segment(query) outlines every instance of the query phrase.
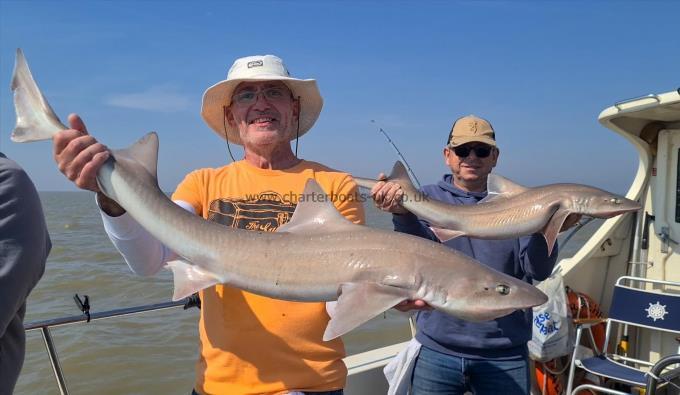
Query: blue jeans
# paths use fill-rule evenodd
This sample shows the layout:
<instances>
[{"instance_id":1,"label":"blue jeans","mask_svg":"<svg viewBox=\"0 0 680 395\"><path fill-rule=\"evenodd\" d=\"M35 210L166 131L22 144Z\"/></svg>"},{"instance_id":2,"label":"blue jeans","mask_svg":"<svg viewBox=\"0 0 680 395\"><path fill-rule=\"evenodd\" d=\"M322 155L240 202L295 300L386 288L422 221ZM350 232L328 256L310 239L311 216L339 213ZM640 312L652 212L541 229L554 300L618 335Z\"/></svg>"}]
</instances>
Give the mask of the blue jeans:
<instances>
[{"instance_id":1,"label":"blue jeans","mask_svg":"<svg viewBox=\"0 0 680 395\"><path fill-rule=\"evenodd\" d=\"M530 385L528 360L521 357L509 360L479 360L459 357L441 353L423 346L420 351L416 361L412 379L412 395L463 395L467 390L476 395L493 395L500 394L525 395L529 394Z\"/></svg>"}]
</instances>

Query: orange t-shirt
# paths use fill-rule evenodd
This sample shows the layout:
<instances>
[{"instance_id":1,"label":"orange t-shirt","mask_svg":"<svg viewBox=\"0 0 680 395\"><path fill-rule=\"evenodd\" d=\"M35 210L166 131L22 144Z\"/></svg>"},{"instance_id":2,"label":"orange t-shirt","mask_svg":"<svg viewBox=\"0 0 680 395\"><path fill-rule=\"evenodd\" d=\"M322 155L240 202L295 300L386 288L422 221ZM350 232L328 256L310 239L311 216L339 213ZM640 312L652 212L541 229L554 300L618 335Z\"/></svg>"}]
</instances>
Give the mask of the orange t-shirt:
<instances>
[{"instance_id":1,"label":"orange t-shirt","mask_svg":"<svg viewBox=\"0 0 680 395\"><path fill-rule=\"evenodd\" d=\"M345 355L343 343L339 338L325 343L322 337L329 319L324 303L310 303L283 301L254 294L224 285L217 285L199 292L202 303L199 327L200 355L197 364L196 390L203 394L284 394L292 390L315 391L328 391L344 387L347 371L342 359ZM272 170L256 168L244 161L238 161L222 168L197 170L189 174L178 187L171 199L190 203L197 212L205 218L228 226L251 230L274 231L290 219L307 180L313 177L331 198L336 208L347 218L356 223L364 223L364 209L358 198L356 185L348 174L335 171L317 163L305 161L287 170Z\"/></svg>"}]
</instances>

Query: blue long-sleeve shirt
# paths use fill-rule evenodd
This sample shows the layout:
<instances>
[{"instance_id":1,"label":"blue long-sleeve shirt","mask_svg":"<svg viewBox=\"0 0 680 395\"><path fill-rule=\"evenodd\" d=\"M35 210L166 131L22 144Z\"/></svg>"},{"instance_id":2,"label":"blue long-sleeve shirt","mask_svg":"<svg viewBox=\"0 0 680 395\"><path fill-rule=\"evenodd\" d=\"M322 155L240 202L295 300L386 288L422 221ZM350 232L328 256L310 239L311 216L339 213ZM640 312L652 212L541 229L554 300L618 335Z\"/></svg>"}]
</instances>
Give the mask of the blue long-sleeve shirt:
<instances>
[{"instance_id":1,"label":"blue long-sleeve shirt","mask_svg":"<svg viewBox=\"0 0 680 395\"><path fill-rule=\"evenodd\" d=\"M470 322L436 311L422 311L418 313L416 339L425 346L440 352L469 358L506 359L527 355L526 343L531 337L531 309L515 311L511 314L491 321L481 322ZM548 256L546 243L541 233L516 239L496 240L486 240L461 237L449 240L444 244L469 256L494 269L530 283L534 280L542 281L550 275L556 261L557 247L553 250L552 255ZM423 192L431 198L456 205L466 205L477 204L487 193L466 192L452 185L452 175L447 174L437 184L423 186ZM438 240L425 221L421 221L414 215L409 213L402 215L393 215L394 230L434 240Z\"/></svg>"}]
</instances>

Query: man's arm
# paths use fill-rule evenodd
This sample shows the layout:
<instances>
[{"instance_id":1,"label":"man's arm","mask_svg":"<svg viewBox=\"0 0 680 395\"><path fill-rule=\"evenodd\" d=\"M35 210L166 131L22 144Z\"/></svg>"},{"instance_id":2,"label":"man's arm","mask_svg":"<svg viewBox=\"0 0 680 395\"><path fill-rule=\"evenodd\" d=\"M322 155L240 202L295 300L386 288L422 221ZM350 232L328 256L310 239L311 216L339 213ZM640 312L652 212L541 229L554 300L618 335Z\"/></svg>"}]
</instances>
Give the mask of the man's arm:
<instances>
[{"instance_id":1,"label":"man's arm","mask_svg":"<svg viewBox=\"0 0 680 395\"><path fill-rule=\"evenodd\" d=\"M142 275L151 275L156 273L162 266L167 258L171 257L172 253L136 223L117 202L102 194L95 179L99 170L111 154L108 148L97 141L94 137L89 134L85 125L81 118L75 114L71 114L68 119L71 129L61 131L53 137L53 151L54 159L60 171L80 189L95 192L97 203L101 211L105 229L114 245L123 256L133 272Z\"/></svg>"},{"instance_id":2,"label":"man's arm","mask_svg":"<svg viewBox=\"0 0 680 395\"><path fill-rule=\"evenodd\" d=\"M439 240L429 228L425 222L419 220L416 215L412 214L402 206L403 191L399 185L393 182L385 181L385 176L382 172L378 177L379 182L371 189L371 195L377 208L383 211L389 212L393 214L392 220L395 231L405 233L439 242Z\"/></svg>"},{"instance_id":3,"label":"man's arm","mask_svg":"<svg viewBox=\"0 0 680 395\"><path fill-rule=\"evenodd\" d=\"M176 259L178 255L163 244L147 231L128 214L124 214L117 217L108 216L102 209L101 214L106 232L115 247L121 254L132 271L137 274L143 276L150 276L156 274L164 266L166 262ZM194 208L188 203L181 201L173 201L178 205L188 211L195 214Z\"/></svg>"},{"instance_id":4,"label":"man's arm","mask_svg":"<svg viewBox=\"0 0 680 395\"><path fill-rule=\"evenodd\" d=\"M559 248L556 242L551 255L548 255L547 244L542 234L535 234L523 237L519 239L520 247L520 263L524 272L533 279L538 281L542 281L549 277L553 269L556 262Z\"/></svg>"},{"instance_id":5,"label":"man's arm","mask_svg":"<svg viewBox=\"0 0 680 395\"><path fill-rule=\"evenodd\" d=\"M405 233L438 242L440 241L428 226L426 222L419 220L417 216L409 212L402 214L393 213L392 220L394 226L394 230L398 232Z\"/></svg>"},{"instance_id":6,"label":"man's arm","mask_svg":"<svg viewBox=\"0 0 680 395\"><path fill-rule=\"evenodd\" d=\"M525 273L537 281L542 281L549 277L555 265L559 251L558 245L556 242L551 255L548 255L547 244L542 234L537 233L532 235L520 238L520 262ZM559 232L565 231L578 223L582 216L579 214L570 214L565 220Z\"/></svg>"},{"instance_id":7,"label":"man's arm","mask_svg":"<svg viewBox=\"0 0 680 395\"><path fill-rule=\"evenodd\" d=\"M175 254L147 232L133 219L126 212L118 203L102 194L95 179L98 171L111 154L108 148L97 141L94 137L89 134L85 125L81 118L75 114L71 114L68 119L71 129L61 131L53 137L53 149L54 159L60 171L80 189L96 192L97 203L100 209L106 232L114 245L124 258L131 270L137 274L147 276L157 273L166 262L175 258ZM192 207L190 211L194 212Z\"/></svg>"},{"instance_id":8,"label":"man's arm","mask_svg":"<svg viewBox=\"0 0 680 395\"><path fill-rule=\"evenodd\" d=\"M0 338L4 335L5 331L44 272L45 262L51 248L51 244L45 223L41 204L37 193L33 184L26 173L17 165L0 154L0 214L0 301Z\"/></svg>"}]
</instances>

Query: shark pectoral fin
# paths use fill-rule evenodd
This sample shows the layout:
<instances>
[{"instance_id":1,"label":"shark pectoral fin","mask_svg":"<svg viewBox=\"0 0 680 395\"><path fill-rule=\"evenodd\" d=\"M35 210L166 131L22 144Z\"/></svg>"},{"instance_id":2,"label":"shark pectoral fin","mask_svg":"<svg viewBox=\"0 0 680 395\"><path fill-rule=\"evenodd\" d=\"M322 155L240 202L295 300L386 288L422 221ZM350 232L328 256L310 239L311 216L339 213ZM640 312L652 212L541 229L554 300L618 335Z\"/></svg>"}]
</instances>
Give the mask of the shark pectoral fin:
<instances>
[{"instance_id":1,"label":"shark pectoral fin","mask_svg":"<svg viewBox=\"0 0 680 395\"><path fill-rule=\"evenodd\" d=\"M479 203L485 203L502 198L508 198L527 191L529 188L522 186L511 181L504 177L492 173L487 176L487 189L488 193L486 197L482 199Z\"/></svg>"},{"instance_id":2,"label":"shark pectoral fin","mask_svg":"<svg viewBox=\"0 0 680 395\"><path fill-rule=\"evenodd\" d=\"M542 233L546 241L548 250L548 255L551 255L553 249L559 233L566 219L570 213L568 210L558 209L552 216L551 218L545 226L542 231Z\"/></svg>"},{"instance_id":3,"label":"shark pectoral fin","mask_svg":"<svg viewBox=\"0 0 680 395\"><path fill-rule=\"evenodd\" d=\"M174 285L173 302L189 296L196 292L221 282L217 277L183 260L176 260L167 262L167 266L173 271Z\"/></svg>"},{"instance_id":4,"label":"shark pectoral fin","mask_svg":"<svg viewBox=\"0 0 680 395\"><path fill-rule=\"evenodd\" d=\"M455 238L466 235L463 231L452 230L443 228L433 227L429 227L435 235L442 243Z\"/></svg>"},{"instance_id":5,"label":"shark pectoral fin","mask_svg":"<svg viewBox=\"0 0 680 395\"><path fill-rule=\"evenodd\" d=\"M375 283L343 283L341 286L341 293L336 304L332 318L329 322L323 337L324 342L337 338L362 324L381 313L391 308L408 297L404 289L391 286L387 286Z\"/></svg>"}]
</instances>

